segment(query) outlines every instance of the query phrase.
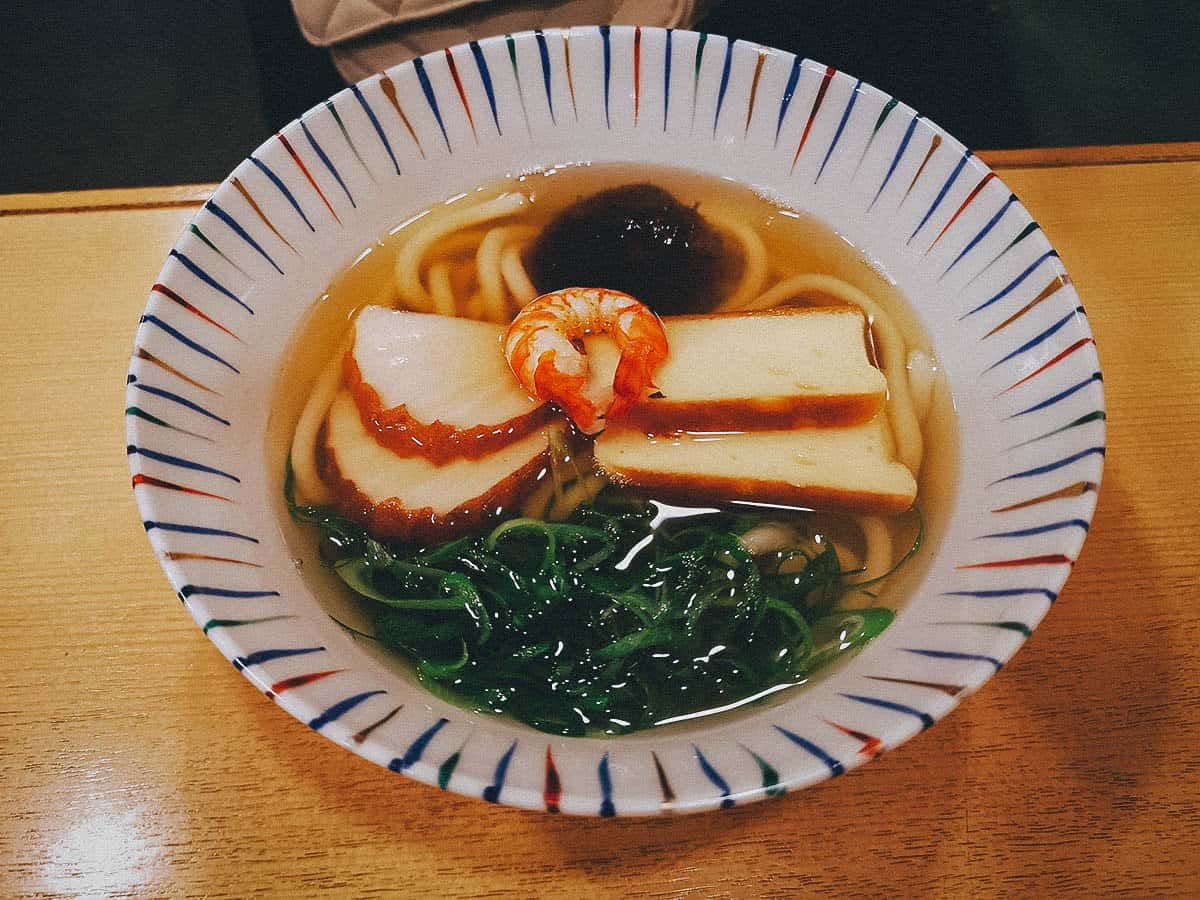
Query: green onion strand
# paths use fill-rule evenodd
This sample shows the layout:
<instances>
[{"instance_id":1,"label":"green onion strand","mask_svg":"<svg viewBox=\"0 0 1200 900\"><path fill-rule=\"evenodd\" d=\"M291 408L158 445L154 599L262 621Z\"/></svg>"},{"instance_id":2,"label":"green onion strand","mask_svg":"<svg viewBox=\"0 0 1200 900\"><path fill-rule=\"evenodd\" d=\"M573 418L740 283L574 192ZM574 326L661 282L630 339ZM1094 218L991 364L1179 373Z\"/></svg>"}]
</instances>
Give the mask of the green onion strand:
<instances>
[{"instance_id":1,"label":"green onion strand","mask_svg":"<svg viewBox=\"0 0 1200 900\"><path fill-rule=\"evenodd\" d=\"M284 494L290 516L315 530L322 560L363 603L373 634L351 629L410 659L421 682L437 695L479 711L508 714L536 728L559 735L614 734L643 729L679 716L734 704L774 686L801 683L838 656L855 651L888 627L895 613L881 606L858 610L838 608L847 593L865 594L913 557L922 542L925 527L918 513L918 533L912 547L887 575L854 584L831 544L812 543L754 558L739 537L762 521L763 516L706 510L669 519L661 507L626 489L608 488L557 523L522 516L425 550L380 542L333 508L297 505L290 465L285 472Z\"/></svg>"}]
</instances>

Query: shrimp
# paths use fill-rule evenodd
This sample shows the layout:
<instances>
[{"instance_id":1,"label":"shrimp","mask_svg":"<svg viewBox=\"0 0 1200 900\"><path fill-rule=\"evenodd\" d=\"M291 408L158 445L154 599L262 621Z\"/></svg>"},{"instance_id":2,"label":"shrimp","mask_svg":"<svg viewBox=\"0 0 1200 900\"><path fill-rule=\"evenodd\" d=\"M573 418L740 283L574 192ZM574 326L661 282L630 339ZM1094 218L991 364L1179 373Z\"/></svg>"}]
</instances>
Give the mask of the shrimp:
<instances>
[{"instance_id":1,"label":"shrimp","mask_svg":"<svg viewBox=\"0 0 1200 900\"><path fill-rule=\"evenodd\" d=\"M604 429L605 421L619 418L652 387L653 373L668 355L668 342L661 322L655 313L628 293L600 288L573 287L539 296L524 307L509 326L504 338L504 351L510 367L523 387L538 398L555 402L585 434L594 434ZM611 389L588 387L589 361L580 341L584 336L610 333L621 351Z\"/></svg>"}]
</instances>

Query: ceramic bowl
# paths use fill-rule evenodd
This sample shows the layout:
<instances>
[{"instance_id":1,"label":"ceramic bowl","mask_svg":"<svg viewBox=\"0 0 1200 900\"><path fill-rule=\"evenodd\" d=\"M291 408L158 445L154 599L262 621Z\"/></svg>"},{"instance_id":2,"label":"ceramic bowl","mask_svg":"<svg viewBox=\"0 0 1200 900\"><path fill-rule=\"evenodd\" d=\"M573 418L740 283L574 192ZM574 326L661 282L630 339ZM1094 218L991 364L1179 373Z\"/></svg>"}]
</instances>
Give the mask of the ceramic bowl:
<instances>
[{"instance_id":1,"label":"ceramic bowl","mask_svg":"<svg viewBox=\"0 0 1200 900\"><path fill-rule=\"evenodd\" d=\"M852 76L781 51L713 35L645 28L587 27L499 36L425 56L349 87L269 138L222 183L171 250L141 318L127 384L129 463L147 535L183 605L223 654L258 688L316 732L382 766L443 789L519 807L595 815L638 815L734 806L838 776L931 726L998 671L1054 603L1089 528L1105 449L1104 405L1098 361L1085 313L1056 252L1018 199L972 152L914 110ZM959 425L957 488L943 534L910 598L891 627L846 666L775 703L736 716L609 739L559 738L445 704L403 677L331 620L288 545L280 498L282 473L268 463L264 440L277 371L288 339L328 282L373 242L416 211L495 178L585 160L674 165L752 185L822 220L862 250L913 302L948 376Z\"/></svg>"}]
</instances>

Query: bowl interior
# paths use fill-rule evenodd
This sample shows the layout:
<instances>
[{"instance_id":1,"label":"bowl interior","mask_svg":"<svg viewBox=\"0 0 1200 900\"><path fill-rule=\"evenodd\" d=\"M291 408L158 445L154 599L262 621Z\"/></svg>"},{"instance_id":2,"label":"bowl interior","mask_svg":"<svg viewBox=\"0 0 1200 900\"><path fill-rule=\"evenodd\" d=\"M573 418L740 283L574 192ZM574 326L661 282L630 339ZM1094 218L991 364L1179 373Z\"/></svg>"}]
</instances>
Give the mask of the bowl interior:
<instances>
[{"instance_id":1,"label":"bowl interior","mask_svg":"<svg viewBox=\"0 0 1200 900\"><path fill-rule=\"evenodd\" d=\"M365 80L315 108L264 143L224 182L178 241L153 288L137 336L128 385L130 466L148 537L184 603L219 649L284 708L333 740L389 768L451 790L519 806L593 814L636 814L726 806L839 774L931 725L1000 668L1053 603L1079 551L1092 515L1104 448L1103 400L1098 363L1083 309L1053 248L1015 197L971 152L911 109L850 76L782 52L696 33L643 28L583 28L501 36L430 55ZM506 720L481 717L437 701L329 619L313 575L300 566L281 497L282 449L270 441L269 415L287 343L327 284L376 240L419 211L496 178L590 161L672 166L736 181L818 218L855 246L909 298L945 369L959 423L957 491L943 513L943 533L895 623L860 655L802 691L736 716L607 740L552 738Z\"/></svg>"}]
</instances>

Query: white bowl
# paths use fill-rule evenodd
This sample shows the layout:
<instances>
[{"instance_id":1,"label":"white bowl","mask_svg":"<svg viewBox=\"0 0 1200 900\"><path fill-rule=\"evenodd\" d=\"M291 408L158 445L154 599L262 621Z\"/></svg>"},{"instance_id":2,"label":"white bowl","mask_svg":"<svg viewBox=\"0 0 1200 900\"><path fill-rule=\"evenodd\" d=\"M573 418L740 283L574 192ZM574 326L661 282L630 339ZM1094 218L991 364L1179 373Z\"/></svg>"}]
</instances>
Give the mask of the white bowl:
<instances>
[{"instance_id":1,"label":"white bowl","mask_svg":"<svg viewBox=\"0 0 1200 900\"><path fill-rule=\"evenodd\" d=\"M128 378L128 444L135 491L150 541L186 608L227 658L282 707L332 740L390 769L449 790L521 807L603 815L690 811L743 803L843 773L933 724L1001 668L1053 603L1079 553L1093 513L1105 446L1104 407L1098 361L1084 312L1055 251L1009 189L962 145L908 107L852 77L784 52L693 32L591 27L497 37L422 57L344 90L265 142L221 185L171 251L147 304ZM444 703L403 678L335 624L293 562L281 521L281 477L263 447L272 393L285 346L311 302L362 250L412 213L492 179L582 160L670 164L755 186L826 222L875 261L912 301L947 372L960 430L958 487L942 537L897 621L858 656L817 683L738 716L611 739L553 738L508 720L476 715Z\"/></svg>"}]
</instances>

